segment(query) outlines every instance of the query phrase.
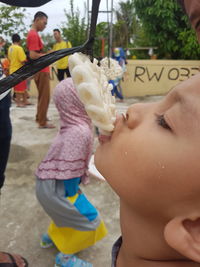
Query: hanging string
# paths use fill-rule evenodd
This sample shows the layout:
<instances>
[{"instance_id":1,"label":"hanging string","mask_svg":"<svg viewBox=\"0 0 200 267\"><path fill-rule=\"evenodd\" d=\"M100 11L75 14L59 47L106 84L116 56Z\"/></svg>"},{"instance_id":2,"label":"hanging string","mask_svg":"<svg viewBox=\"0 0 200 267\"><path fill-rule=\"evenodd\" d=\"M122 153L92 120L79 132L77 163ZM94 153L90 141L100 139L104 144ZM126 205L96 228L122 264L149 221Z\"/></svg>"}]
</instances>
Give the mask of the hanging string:
<instances>
[{"instance_id":1,"label":"hanging string","mask_svg":"<svg viewBox=\"0 0 200 267\"><path fill-rule=\"evenodd\" d=\"M0 94L2 94L22 81L33 75L42 69L48 66L61 58L72 54L76 52L82 52L88 54L91 58L92 60L93 56L93 46L96 28L97 18L98 14L99 6L101 0L93 0L92 7L92 12L90 30L89 37L88 39L83 45L71 48L62 49L45 55L35 60L33 60L29 62L15 72L5 78L0 80Z\"/></svg>"},{"instance_id":2,"label":"hanging string","mask_svg":"<svg viewBox=\"0 0 200 267\"><path fill-rule=\"evenodd\" d=\"M108 11L109 13L108 6L108 0L106 1L107 11L107 19L108 33L108 52L107 50L108 54L108 66L110 69L110 24L109 19L109 15Z\"/></svg>"}]
</instances>

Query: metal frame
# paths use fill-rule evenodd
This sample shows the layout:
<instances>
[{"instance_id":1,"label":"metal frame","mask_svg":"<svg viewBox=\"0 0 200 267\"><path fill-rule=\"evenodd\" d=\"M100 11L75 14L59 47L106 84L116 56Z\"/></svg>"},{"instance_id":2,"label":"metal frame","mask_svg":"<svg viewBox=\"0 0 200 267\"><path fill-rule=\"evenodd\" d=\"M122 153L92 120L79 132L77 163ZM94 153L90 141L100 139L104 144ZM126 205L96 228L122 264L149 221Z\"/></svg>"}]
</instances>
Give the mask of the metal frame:
<instances>
[{"instance_id":1,"label":"metal frame","mask_svg":"<svg viewBox=\"0 0 200 267\"><path fill-rule=\"evenodd\" d=\"M110 22L110 24L108 20L109 26L109 41L108 45L109 47L109 51L108 53L110 58L112 55L112 51L113 35L113 0L111 0L111 5L110 10L99 10L99 13L102 13L111 14ZM88 27L88 31L89 33L90 18L90 14L92 11L90 9L90 0L87 0L87 19ZM109 1L110 0L107 0L107 5Z\"/></svg>"}]
</instances>

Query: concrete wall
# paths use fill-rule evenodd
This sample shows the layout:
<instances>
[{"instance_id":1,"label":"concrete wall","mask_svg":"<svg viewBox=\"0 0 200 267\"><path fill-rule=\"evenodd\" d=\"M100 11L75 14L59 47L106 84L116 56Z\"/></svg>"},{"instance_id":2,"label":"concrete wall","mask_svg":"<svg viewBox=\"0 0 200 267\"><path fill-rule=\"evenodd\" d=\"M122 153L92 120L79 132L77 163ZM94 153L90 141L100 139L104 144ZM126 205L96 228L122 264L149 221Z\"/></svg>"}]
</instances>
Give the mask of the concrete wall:
<instances>
[{"instance_id":1,"label":"concrete wall","mask_svg":"<svg viewBox=\"0 0 200 267\"><path fill-rule=\"evenodd\" d=\"M200 61L180 60L128 60L127 71L124 76L124 82L121 82L122 90L124 96L127 97L139 96L150 95L160 95L164 94L170 90L174 86L178 83L192 76L199 72Z\"/></svg>"},{"instance_id":2,"label":"concrete wall","mask_svg":"<svg viewBox=\"0 0 200 267\"><path fill-rule=\"evenodd\" d=\"M124 76L124 82L121 82L122 90L124 97L129 97L151 95L162 95L169 91L173 86L199 72L200 61L194 61L186 60L188 61L180 60L128 60L127 70ZM51 85L51 92L58 82L55 74L51 74L52 79L50 83ZM34 81L32 79L31 84L31 89L30 94L33 96L37 96L37 92Z\"/></svg>"}]
</instances>

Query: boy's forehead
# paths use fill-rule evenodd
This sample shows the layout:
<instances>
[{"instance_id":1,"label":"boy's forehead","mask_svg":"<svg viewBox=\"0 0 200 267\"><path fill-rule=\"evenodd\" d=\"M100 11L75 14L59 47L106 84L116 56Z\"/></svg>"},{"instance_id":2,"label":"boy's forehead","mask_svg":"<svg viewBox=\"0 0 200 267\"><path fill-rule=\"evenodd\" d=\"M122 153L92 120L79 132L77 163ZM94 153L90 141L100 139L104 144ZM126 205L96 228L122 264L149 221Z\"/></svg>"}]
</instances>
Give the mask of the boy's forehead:
<instances>
[{"instance_id":1,"label":"boy's forehead","mask_svg":"<svg viewBox=\"0 0 200 267\"><path fill-rule=\"evenodd\" d=\"M197 22L200 18L200 1L198 0L183 0L179 2L184 6L184 7L187 14L190 20L190 21L196 30L196 24Z\"/></svg>"},{"instance_id":2,"label":"boy's forehead","mask_svg":"<svg viewBox=\"0 0 200 267\"><path fill-rule=\"evenodd\" d=\"M185 110L189 111L190 110L195 110L195 116L200 117L200 73L197 74L188 79L183 82L182 82L177 85L168 93L166 97L171 103L178 102L184 109Z\"/></svg>"},{"instance_id":3,"label":"boy's forehead","mask_svg":"<svg viewBox=\"0 0 200 267\"><path fill-rule=\"evenodd\" d=\"M200 73L199 73L180 83L174 87L171 91L176 91L180 94L184 94L192 96L193 95L200 96Z\"/></svg>"}]
</instances>

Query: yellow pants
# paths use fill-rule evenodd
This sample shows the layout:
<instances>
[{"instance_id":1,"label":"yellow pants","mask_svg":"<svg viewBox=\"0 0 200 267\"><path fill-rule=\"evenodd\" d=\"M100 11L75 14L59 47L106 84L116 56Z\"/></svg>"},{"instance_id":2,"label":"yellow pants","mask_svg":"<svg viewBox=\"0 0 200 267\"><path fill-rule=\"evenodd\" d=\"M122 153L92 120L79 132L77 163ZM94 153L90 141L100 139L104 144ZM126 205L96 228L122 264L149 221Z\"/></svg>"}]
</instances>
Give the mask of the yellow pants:
<instances>
[{"instance_id":1,"label":"yellow pants","mask_svg":"<svg viewBox=\"0 0 200 267\"><path fill-rule=\"evenodd\" d=\"M55 222L51 222L48 229L48 234L51 239L54 243L60 252L61 252L65 254L74 254L89 247L93 245L98 241L105 237L107 234L107 230L103 221L101 219L101 221L99 225L95 230L87 231L82 231L78 230L68 227L58 227L53 223ZM78 194L72 197L68 197L68 199L72 203L74 203Z\"/></svg>"}]
</instances>

